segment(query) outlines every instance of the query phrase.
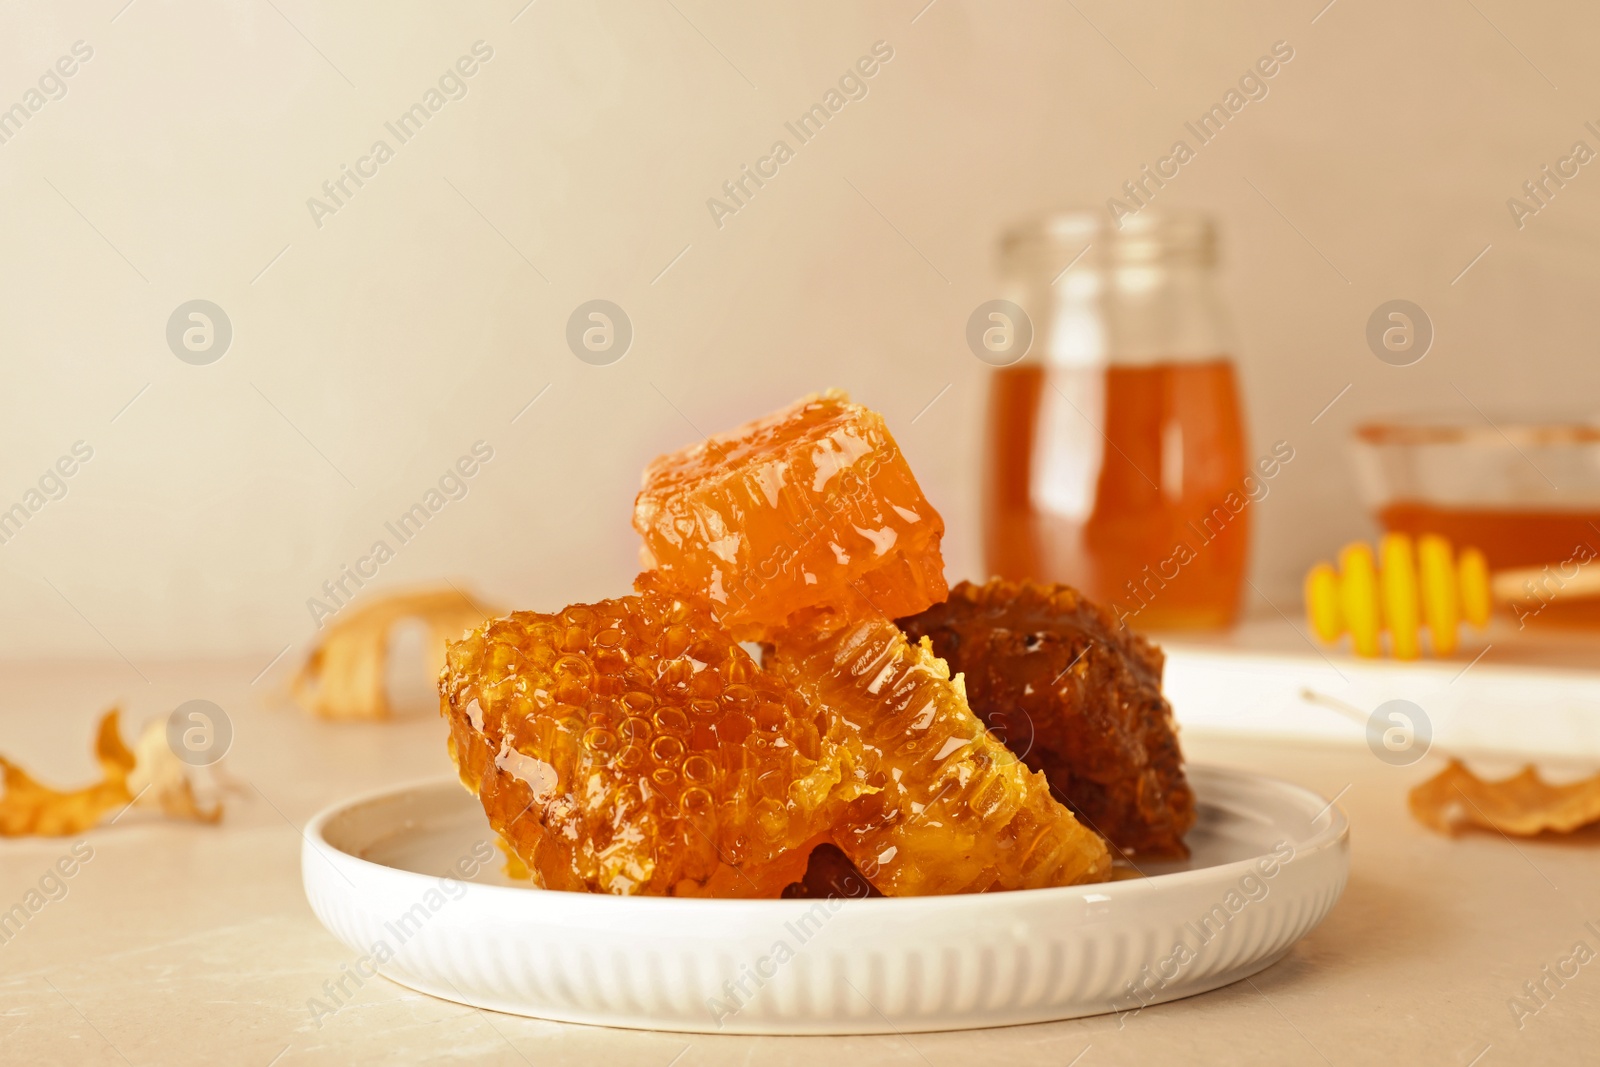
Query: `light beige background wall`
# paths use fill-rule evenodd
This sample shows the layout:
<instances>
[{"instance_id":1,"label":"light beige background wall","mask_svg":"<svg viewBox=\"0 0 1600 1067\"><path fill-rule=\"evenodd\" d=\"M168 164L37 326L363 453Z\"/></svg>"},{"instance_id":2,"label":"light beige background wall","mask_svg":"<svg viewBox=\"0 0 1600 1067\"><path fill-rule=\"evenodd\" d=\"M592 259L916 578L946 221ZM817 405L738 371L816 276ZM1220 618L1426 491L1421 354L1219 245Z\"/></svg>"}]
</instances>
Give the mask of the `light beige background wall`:
<instances>
[{"instance_id":1,"label":"light beige background wall","mask_svg":"<svg viewBox=\"0 0 1600 1067\"><path fill-rule=\"evenodd\" d=\"M448 574L510 604L546 607L623 591L636 561L628 517L640 467L650 456L815 389L837 384L885 412L948 524L951 575L976 573L979 436L987 369L966 351L962 330L972 306L997 294L992 240L1006 221L1047 207L1103 203L1280 40L1296 57L1159 198L1214 210L1224 223L1225 284L1236 314L1254 449L1286 438L1298 454L1258 513L1255 578L1289 607L1304 565L1368 530L1342 448L1350 423L1379 410L1591 404L1595 393L1600 172L1587 168L1519 232L1505 201L1568 149L1600 111L1594 49L1600 17L1590 5L1473 0L1408 3L931 3L749 5L695 0L441 4L105 1L86 5L12 4L0 16L0 107L10 107L80 39L94 54L0 149L0 361L0 507L11 504L80 439L94 455L0 552L0 640L8 655L124 655L133 665L191 653L271 654L314 633L306 603L480 439L495 456L377 579L396 586ZM720 229L705 203L880 40L894 51L868 88ZM1419 301L1437 324L1434 351L1409 369L1380 364L1362 341L1367 314L1394 296ZM568 313L596 296L622 304L637 329L631 352L609 368L584 365L562 340ZM208 367L180 363L164 339L173 308L196 297L220 304L235 329L226 357ZM494 54L406 145L384 130L480 39ZM396 154L319 228L306 202L383 136Z\"/></svg>"}]
</instances>

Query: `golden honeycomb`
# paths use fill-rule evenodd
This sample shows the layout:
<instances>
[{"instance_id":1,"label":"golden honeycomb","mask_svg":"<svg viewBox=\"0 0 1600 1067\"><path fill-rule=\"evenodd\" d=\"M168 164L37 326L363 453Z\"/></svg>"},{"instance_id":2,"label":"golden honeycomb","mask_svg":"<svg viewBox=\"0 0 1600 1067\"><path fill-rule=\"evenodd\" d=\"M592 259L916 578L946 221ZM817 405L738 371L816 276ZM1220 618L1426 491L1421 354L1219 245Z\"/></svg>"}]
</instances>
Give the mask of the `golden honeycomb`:
<instances>
[{"instance_id":1,"label":"golden honeycomb","mask_svg":"<svg viewBox=\"0 0 1600 1067\"><path fill-rule=\"evenodd\" d=\"M924 895L1062 886L1107 878L1111 865L1105 842L1052 797L1048 781L1011 754L970 708L962 682L924 640L912 643L893 622L945 599L940 517L926 500L881 417L832 390L653 462L633 512L646 566L633 596L494 620L449 647L440 685L457 768L518 863L546 888L609 893L740 897L815 896L866 889L888 895ZM762 666L735 642L746 637L766 642Z\"/></svg>"},{"instance_id":2,"label":"golden honeycomb","mask_svg":"<svg viewBox=\"0 0 1600 1067\"><path fill-rule=\"evenodd\" d=\"M947 591L940 548L944 521L927 501L881 416L834 389L651 462L635 504L634 525L643 538L644 563L679 593L708 599L718 620L740 638L758 637L805 608L827 605L896 616L913 614L944 599Z\"/></svg>"},{"instance_id":3,"label":"golden honeycomb","mask_svg":"<svg viewBox=\"0 0 1600 1067\"><path fill-rule=\"evenodd\" d=\"M987 730L968 705L960 676L952 679L945 662L933 655L926 639L913 645L890 619L820 612L773 636L767 666L821 712L824 742L847 748L871 787L849 806L831 838L880 892L892 896L1048 887L1103 880L1110 875L1110 857L1104 841L1052 797L1046 777L1029 769Z\"/></svg>"},{"instance_id":4,"label":"golden honeycomb","mask_svg":"<svg viewBox=\"0 0 1600 1067\"><path fill-rule=\"evenodd\" d=\"M450 749L464 784L478 796L493 827L541 886L552 889L628 894L773 898L804 875L810 848L839 821L844 806L866 787L842 746L824 743L818 716L800 695L768 675L701 610L659 591L639 595L568 607L556 614L518 612L489 622L449 646L440 681L442 711L450 723Z\"/></svg>"}]
</instances>

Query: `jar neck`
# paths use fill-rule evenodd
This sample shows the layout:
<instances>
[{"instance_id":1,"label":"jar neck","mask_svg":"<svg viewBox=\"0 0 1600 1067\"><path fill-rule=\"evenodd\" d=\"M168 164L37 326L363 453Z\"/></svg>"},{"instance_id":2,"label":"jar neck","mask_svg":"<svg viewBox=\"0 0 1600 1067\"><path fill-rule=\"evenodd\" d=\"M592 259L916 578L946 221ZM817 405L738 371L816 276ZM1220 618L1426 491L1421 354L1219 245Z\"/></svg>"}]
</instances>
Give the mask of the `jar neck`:
<instances>
[{"instance_id":1,"label":"jar neck","mask_svg":"<svg viewBox=\"0 0 1600 1067\"><path fill-rule=\"evenodd\" d=\"M1035 341L1027 359L1038 364L1082 367L1211 361L1228 356L1234 349L1232 329L1210 265L1182 261L1069 269L1054 280L1031 274L1007 279L1008 298L1022 306L1034 323Z\"/></svg>"},{"instance_id":2,"label":"jar neck","mask_svg":"<svg viewBox=\"0 0 1600 1067\"><path fill-rule=\"evenodd\" d=\"M1011 228L1001 240L1001 264L1008 298L1022 306L1033 322L1035 342L1029 358L1038 363L1075 366L1211 361L1233 351L1233 332L1215 282L1216 234L1212 221L1202 213L1146 210L1113 226L1097 211L1066 212Z\"/></svg>"}]
</instances>

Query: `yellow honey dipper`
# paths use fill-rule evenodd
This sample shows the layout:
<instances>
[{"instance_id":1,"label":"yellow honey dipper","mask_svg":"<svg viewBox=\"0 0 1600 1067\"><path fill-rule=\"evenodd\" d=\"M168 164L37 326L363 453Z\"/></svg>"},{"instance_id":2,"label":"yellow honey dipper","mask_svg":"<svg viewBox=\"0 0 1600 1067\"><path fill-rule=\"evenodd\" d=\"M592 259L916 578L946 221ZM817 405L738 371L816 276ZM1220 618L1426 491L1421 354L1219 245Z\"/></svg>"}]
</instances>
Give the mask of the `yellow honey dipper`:
<instances>
[{"instance_id":1,"label":"yellow honey dipper","mask_svg":"<svg viewBox=\"0 0 1600 1067\"><path fill-rule=\"evenodd\" d=\"M1482 628L1488 622L1491 606L1491 585L1486 559L1477 548L1465 548L1453 559L1451 544L1439 535L1422 535L1414 544L1407 534L1389 533L1380 540L1377 560L1368 544L1356 542L1340 550L1338 570L1326 562L1317 564L1307 575L1304 588L1308 621L1320 640L1331 644L1349 632L1356 655L1375 658L1381 654L1380 633L1387 631L1392 655L1400 659L1416 659L1421 655L1420 628L1427 627L1432 654L1445 657L1456 651L1460 621ZM1512 579L1512 597L1520 590L1521 572L1497 574L1493 591L1501 593L1506 584L1501 579Z\"/></svg>"}]
</instances>

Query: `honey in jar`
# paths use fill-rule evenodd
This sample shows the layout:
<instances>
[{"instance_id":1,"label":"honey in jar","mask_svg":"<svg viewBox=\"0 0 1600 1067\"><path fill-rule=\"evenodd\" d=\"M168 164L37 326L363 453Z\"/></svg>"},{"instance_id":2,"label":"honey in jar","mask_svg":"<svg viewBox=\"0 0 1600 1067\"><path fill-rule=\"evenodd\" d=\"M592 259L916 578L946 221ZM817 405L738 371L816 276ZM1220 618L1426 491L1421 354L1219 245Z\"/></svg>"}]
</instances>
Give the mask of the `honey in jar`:
<instances>
[{"instance_id":1,"label":"honey in jar","mask_svg":"<svg viewBox=\"0 0 1600 1067\"><path fill-rule=\"evenodd\" d=\"M1033 344L1017 362L993 371L988 418L984 524L987 569L995 576L1069 583L1105 605L1134 629L1221 628L1236 620L1247 560L1252 509L1292 450L1263 457L1261 471L1248 466L1238 385L1222 310L1212 282L1215 243L1212 225L1201 215L1161 215L1146 210L1114 227L1089 212L1058 216L1011 231L1003 241L1002 256L1009 292L1030 322Z\"/></svg>"}]
</instances>

